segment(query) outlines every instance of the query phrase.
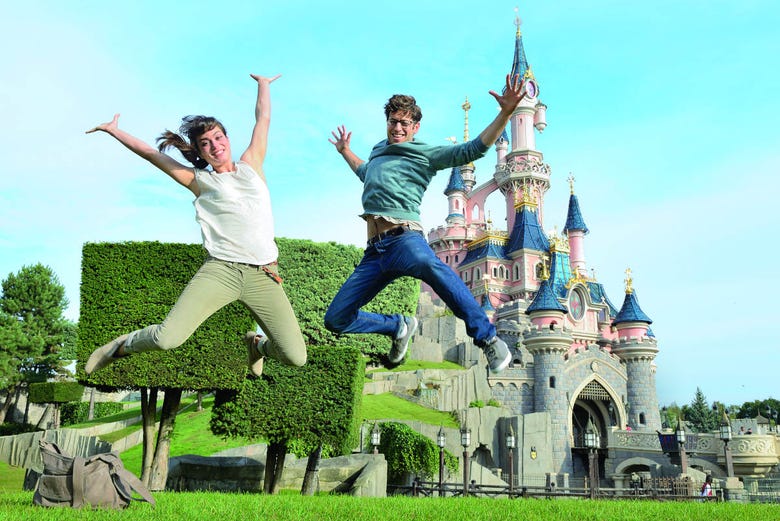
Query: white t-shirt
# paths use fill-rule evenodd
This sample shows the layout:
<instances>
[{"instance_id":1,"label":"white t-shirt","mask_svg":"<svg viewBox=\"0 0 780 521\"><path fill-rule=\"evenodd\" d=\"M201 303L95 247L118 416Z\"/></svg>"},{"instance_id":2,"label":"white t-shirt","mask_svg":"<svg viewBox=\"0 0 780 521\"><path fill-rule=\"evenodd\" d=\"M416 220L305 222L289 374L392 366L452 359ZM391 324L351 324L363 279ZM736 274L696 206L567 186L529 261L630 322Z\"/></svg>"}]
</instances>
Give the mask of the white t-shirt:
<instances>
[{"instance_id":1,"label":"white t-shirt","mask_svg":"<svg viewBox=\"0 0 780 521\"><path fill-rule=\"evenodd\" d=\"M277 260L278 250L274 240L274 225L269 192L266 184L248 163L240 161L236 163L236 171L221 173L206 170L194 169L201 194L193 202L196 212L196 219L201 227L204 246L210 256L221 260L261 265L268 264Z\"/></svg>"}]
</instances>

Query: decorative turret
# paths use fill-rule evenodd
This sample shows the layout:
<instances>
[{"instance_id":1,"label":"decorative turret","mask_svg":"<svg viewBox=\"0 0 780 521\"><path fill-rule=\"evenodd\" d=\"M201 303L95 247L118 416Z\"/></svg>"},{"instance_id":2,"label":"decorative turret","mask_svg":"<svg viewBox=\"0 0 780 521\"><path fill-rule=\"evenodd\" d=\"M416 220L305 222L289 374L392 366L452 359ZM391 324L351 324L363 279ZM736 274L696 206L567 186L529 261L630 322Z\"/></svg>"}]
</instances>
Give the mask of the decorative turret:
<instances>
[{"instance_id":1,"label":"decorative turret","mask_svg":"<svg viewBox=\"0 0 780 521\"><path fill-rule=\"evenodd\" d=\"M574 193L574 177L570 174L568 179L570 186L570 195L568 211L566 223L563 231L567 234L570 248L570 260L572 271L582 276L586 275L585 257L584 252L584 237L589 231L582 217L577 197Z\"/></svg>"},{"instance_id":2,"label":"decorative turret","mask_svg":"<svg viewBox=\"0 0 780 521\"><path fill-rule=\"evenodd\" d=\"M550 247L549 241L538 221L537 212L538 205L531 197L527 187L524 188L522 200L515 205L515 214L511 230L507 252L512 257L518 257L520 250L527 249L543 252L547 252Z\"/></svg>"},{"instance_id":3,"label":"decorative turret","mask_svg":"<svg viewBox=\"0 0 780 521\"><path fill-rule=\"evenodd\" d=\"M452 169L448 184L443 193L448 197L448 207L449 211L446 220L447 224L461 224L465 223L466 193L466 188L459 166Z\"/></svg>"},{"instance_id":4,"label":"decorative turret","mask_svg":"<svg viewBox=\"0 0 780 521\"><path fill-rule=\"evenodd\" d=\"M545 267L541 276L544 278L533 301L526 311L530 317L532 325L523 335L523 343L533 357L534 365L534 411L539 412L549 412L551 420L551 442L553 465L557 472L571 472L572 466L570 441L568 434L568 414L569 406L564 380L564 356L572 346L573 340L571 333L563 328L563 318L567 311L558 301L551 289Z\"/></svg>"},{"instance_id":5,"label":"decorative turret","mask_svg":"<svg viewBox=\"0 0 780 521\"><path fill-rule=\"evenodd\" d=\"M639 306L634 292L630 269L626 269L626 296L622 307L613 321L613 326L618 330L618 340L612 345L612 352L626 364L628 413L629 424L633 429L652 431L659 429L661 425L660 413L657 406L654 360L658 352L656 339L647 335L648 327L652 322Z\"/></svg>"},{"instance_id":6,"label":"decorative turret","mask_svg":"<svg viewBox=\"0 0 780 521\"><path fill-rule=\"evenodd\" d=\"M622 306L612 323L619 333L618 337L640 337L647 336L649 325L653 322L641 309L633 289L633 282L631 276L631 271L629 267L626 271L626 295Z\"/></svg>"},{"instance_id":7,"label":"decorative turret","mask_svg":"<svg viewBox=\"0 0 780 521\"><path fill-rule=\"evenodd\" d=\"M475 168L472 162L461 166L461 174L463 178L465 189L467 193L471 191L476 183L475 172L474 174ZM469 133L469 126L468 113L471 107L467 96L461 107L464 112L464 129L463 142L465 143L470 140Z\"/></svg>"}]
</instances>

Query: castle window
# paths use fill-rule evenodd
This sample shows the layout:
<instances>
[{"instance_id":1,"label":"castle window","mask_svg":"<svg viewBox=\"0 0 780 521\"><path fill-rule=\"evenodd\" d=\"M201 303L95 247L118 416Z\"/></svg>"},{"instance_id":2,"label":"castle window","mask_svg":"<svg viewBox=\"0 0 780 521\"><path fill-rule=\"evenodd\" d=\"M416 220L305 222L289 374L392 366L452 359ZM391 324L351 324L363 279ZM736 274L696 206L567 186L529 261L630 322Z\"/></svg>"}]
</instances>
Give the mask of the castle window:
<instances>
[{"instance_id":1,"label":"castle window","mask_svg":"<svg viewBox=\"0 0 780 521\"><path fill-rule=\"evenodd\" d=\"M556 387L556 383L555 376L550 376L549 379L549 387L553 389Z\"/></svg>"},{"instance_id":2,"label":"castle window","mask_svg":"<svg viewBox=\"0 0 780 521\"><path fill-rule=\"evenodd\" d=\"M481 280L481 272L480 268L475 268L474 273L474 280L478 281Z\"/></svg>"},{"instance_id":3,"label":"castle window","mask_svg":"<svg viewBox=\"0 0 780 521\"><path fill-rule=\"evenodd\" d=\"M515 264L514 267L514 280L520 280L520 269L519 265Z\"/></svg>"},{"instance_id":4,"label":"castle window","mask_svg":"<svg viewBox=\"0 0 780 521\"><path fill-rule=\"evenodd\" d=\"M449 264L449 260L450 261L448 254L446 257L445 255L445 263Z\"/></svg>"},{"instance_id":5,"label":"castle window","mask_svg":"<svg viewBox=\"0 0 780 521\"><path fill-rule=\"evenodd\" d=\"M454 259L456 263L459 262L459 256L456 254L454 258Z\"/></svg>"},{"instance_id":6,"label":"castle window","mask_svg":"<svg viewBox=\"0 0 780 521\"><path fill-rule=\"evenodd\" d=\"M543 275L543 271L544 267L542 262L536 264L535 269L535 275L537 280L541 279Z\"/></svg>"},{"instance_id":7,"label":"castle window","mask_svg":"<svg viewBox=\"0 0 780 521\"><path fill-rule=\"evenodd\" d=\"M647 424L646 423L645 417L645 413L640 413L639 416L639 423L643 425Z\"/></svg>"},{"instance_id":8,"label":"castle window","mask_svg":"<svg viewBox=\"0 0 780 521\"><path fill-rule=\"evenodd\" d=\"M492 270L493 276L493 278L497 278L498 277L497 274L497 270L494 266Z\"/></svg>"}]
</instances>

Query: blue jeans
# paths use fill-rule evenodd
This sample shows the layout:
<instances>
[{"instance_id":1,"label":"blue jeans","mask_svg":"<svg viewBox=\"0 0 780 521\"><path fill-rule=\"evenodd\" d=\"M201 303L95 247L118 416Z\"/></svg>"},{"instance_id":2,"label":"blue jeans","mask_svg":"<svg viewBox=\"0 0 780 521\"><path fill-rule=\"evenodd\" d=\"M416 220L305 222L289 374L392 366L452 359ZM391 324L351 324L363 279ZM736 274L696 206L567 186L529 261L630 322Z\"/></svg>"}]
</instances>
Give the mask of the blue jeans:
<instances>
[{"instance_id":1,"label":"blue jeans","mask_svg":"<svg viewBox=\"0 0 780 521\"><path fill-rule=\"evenodd\" d=\"M372 313L359 310L395 279L404 276L410 276L425 281L457 316L465 322L468 335L481 347L495 336L496 330L461 279L451 268L438 259L420 232L408 231L396 236L388 236L368 246L361 261L333 299L324 317L325 326L334 333L375 333L395 337L402 327L403 316Z\"/></svg>"}]
</instances>

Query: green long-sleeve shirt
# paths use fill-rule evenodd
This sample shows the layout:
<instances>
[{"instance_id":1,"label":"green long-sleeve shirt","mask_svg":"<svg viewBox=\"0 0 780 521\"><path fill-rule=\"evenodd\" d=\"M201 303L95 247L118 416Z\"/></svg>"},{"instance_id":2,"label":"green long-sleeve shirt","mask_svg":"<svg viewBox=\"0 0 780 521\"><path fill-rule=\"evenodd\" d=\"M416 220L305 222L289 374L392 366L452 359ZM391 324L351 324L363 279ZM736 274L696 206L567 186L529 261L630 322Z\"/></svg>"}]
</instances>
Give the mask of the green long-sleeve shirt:
<instances>
[{"instance_id":1,"label":"green long-sleeve shirt","mask_svg":"<svg viewBox=\"0 0 780 521\"><path fill-rule=\"evenodd\" d=\"M462 144L439 146L430 145L417 141L389 144L386 139L374 146L368 160L357 168L356 174L364 184L362 199L363 209L366 214L386 216L401 220L420 221L420 206L423 195L434 175L441 169L464 165L484 156L489 148L478 138Z\"/></svg>"}]
</instances>

